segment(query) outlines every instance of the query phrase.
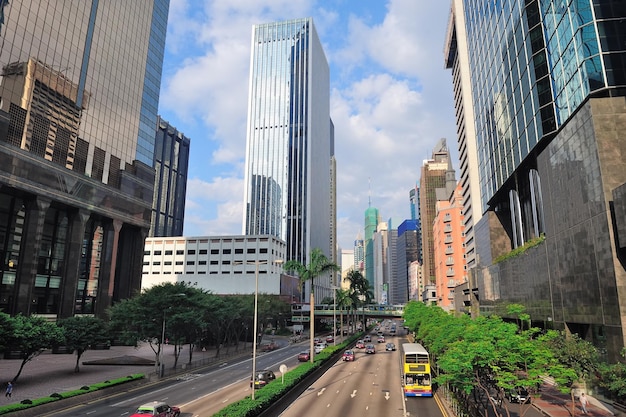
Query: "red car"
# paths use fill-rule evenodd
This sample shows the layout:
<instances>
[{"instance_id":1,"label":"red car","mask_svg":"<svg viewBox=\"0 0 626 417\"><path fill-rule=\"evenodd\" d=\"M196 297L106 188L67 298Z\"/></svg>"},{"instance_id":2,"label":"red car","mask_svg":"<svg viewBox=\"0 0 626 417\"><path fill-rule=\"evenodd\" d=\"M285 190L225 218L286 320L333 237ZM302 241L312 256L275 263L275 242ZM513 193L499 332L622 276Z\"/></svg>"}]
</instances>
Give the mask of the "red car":
<instances>
[{"instance_id":1,"label":"red car","mask_svg":"<svg viewBox=\"0 0 626 417\"><path fill-rule=\"evenodd\" d=\"M365 345L363 341L362 340L358 340L355 346L356 348L361 349L365 348Z\"/></svg>"},{"instance_id":2,"label":"red car","mask_svg":"<svg viewBox=\"0 0 626 417\"><path fill-rule=\"evenodd\" d=\"M302 362L306 362L310 360L310 352L308 351L303 351L298 354L298 361Z\"/></svg>"},{"instance_id":3,"label":"red car","mask_svg":"<svg viewBox=\"0 0 626 417\"><path fill-rule=\"evenodd\" d=\"M368 354L375 354L376 352L376 350L373 344L368 344L367 346L366 344L365 353Z\"/></svg>"},{"instance_id":4,"label":"red car","mask_svg":"<svg viewBox=\"0 0 626 417\"><path fill-rule=\"evenodd\" d=\"M346 350L343 355L342 358L343 361L353 361L355 360L355 356L354 351L350 350Z\"/></svg>"}]
</instances>

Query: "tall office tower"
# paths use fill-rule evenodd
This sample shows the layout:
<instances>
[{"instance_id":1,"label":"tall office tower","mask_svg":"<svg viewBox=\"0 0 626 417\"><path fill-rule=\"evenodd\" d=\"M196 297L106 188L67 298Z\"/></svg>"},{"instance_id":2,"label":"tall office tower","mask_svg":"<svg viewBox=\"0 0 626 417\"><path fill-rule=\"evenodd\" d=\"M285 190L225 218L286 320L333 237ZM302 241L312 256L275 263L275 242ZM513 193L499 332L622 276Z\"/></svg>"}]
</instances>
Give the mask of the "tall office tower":
<instances>
[{"instance_id":1,"label":"tall office tower","mask_svg":"<svg viewBox=\"0 0 626 417\"><path fill-rule=\"evenodd\" d=\"M38 314L55 319L80 314L103 315L112 302L130 297L140 289L144 239L149 232L154 183L153 157L162 66L169 4L169 0L140 0L128 2L85 0L12 0L2 3L3 23L0 29L0 63L2 70L0 85L0 211L0 256L3 266L0 270L0 310L10 314Z\"/></svg>"},{"instance_id":2,"label":"tall office tower","mask_svg":"<svg viewBox=\"0 0 626 417\"><path fill-rule=\"evenodd\" d=\"M457 309L462 312L464 306L455 306L455 288L459 285L468 281L467 276L465 253L463 234L464 227L463 216L463 187L459 182L450 199L437 202L437 212L433 227L433 232L435 252L435 260L436 288L438 300L437 305L448 312Z\"/></svg>"},{"instance_id":3,"label":"tall office tower","mask_svg":"<svg viewBox=\"0 0 626 417\"><path fill-rule=\"evenodd\" d=\"M457 117L457 138L459 153L460 183L462 184L465 253L468 270L476 267L476 253L474 233L474 226L482 217L481 194L480 190L476 134L474 122L475 118L470 79L470 73L468 65L469 59L465 29L465 19L463 11L463 0L452 0L451 13L446 37L444 58L446 68L452 70L452 74L454 98Z\"/></svg>"},{"instance_id":4,"label":"tall office tower","mask_svg":"<svg viewBox=\"0 0 626 417\"><path fill-rule=\"evenodd\" d=\"M329 228L330 238L330 245L332 257L330 259L335 265L340 265L341 260L339 255L340 249L337 239L337 176L336 159L334 156L334 148L330 151L332 155L330 169L330 179L331 183L330 190L330 203L329 207L330 213L330 224ZM330 284L333 286L340 286L341 272L337 271L334 278ZM331 137L334 137L334 126L331 120Z\"/></svg>"},{"instance_id":5,"label":"tall office tower","mask_svg":"<svg viewBox=\"0 0 626 417\"><path fill-rule=\"evenodd\" d=\"M388 242L387 243L387 247L386 274L388 278L387 293L388 304L399 304L403 303L402 298L397 296L397 290L395 287L397 279L397 242L398 230L396 225L395 227L390 219L390 228L387 235Z\"/></svg>"},{"instance_id":6,"label":"tall office tower","mask_svg":"<svg viewBox=\"0 0 626 417\"><path fill-rule=\"evenodd\" d=\"M623 2L608 0L565 2L549 0L508 0L486 3L481 0L463 0L464 27L456 26L456 33L465 32L468 61L461 72L468 71L475 118L477 153L483 218L473 226L478 255L480 308L500 312L509 303L524 304L533 323L543 323L578 334L606 351L610 359L617 359L626 339L626 273L623 262L626 254L626 167L622 160L626 150L623 134L626 115L626 27L626 8ZM525 254L494 263L493 259L510 248L525 247ZM531 239L536 246L525 245Z\"/></svg>"},{"instance_id":7,"label":"tall office tower","mask_svg":"<svg viewBox=\"0 0 626 417\"><path fill-rule=\"evenodd\" d=\"M436 214L436 203L440 194L439 199L448 199L436 191L446 187L447 174L451 166L451 162L449 153L445 139L440 139L433 150L431 159L424 161L421 169L420 186L420 209L422 250L423 272L426 283L435 283L433 234L432 230L433 226L433 222Z\"/></svg>"},{"instance_id":8,"label":"tall office tower","mask_svg":"<svg viewBox=\"0 0 626 417\"><path fill-rule=\"evenodd\" d=\"M359 271L363 273L365 268L364 264L365 260L365 254L364 241L359 232L359 234L354 242L354 269Z\"/></svg>"},{"instance_id":9,"label":"tall office tower","mask_svg":"<svg viewBox=\"0 0 626 417\"><path fill-rule=\"evenodd\" d=\"M312 19L306 18L253 26L247 131L243 234L247 235L270 234L285 240L287 244L287 259L306 263L313 248L320 248L328 258L332 259L336 250L331 235L331 198L332 194L331 163L334 151L332 123L330 119L330 91L329 68ZM329 292L330 277L315 280L316 285Z\"/></svg>"},{"instance_id":10,"label":"tall office tower","mask_svg":"<svg viewBox=\"0 0 626 417\"><path fill-rule=\"evenodd\" d=\"M373 289L375 285L375 265L373 237L377 229L380 219L378 209L370 206L365 210L364 233L365 259L365 273L364 275L370 286Z\"/></svg>"},{"instance_id":11,"label":"tall office tower","mask_svg":"<svg viewBox=\"0 0 626 417\"><path fill-rule=\"evenodd\" d=\"M417 185L409 191L409 195L411 219L416 220L419 216L419 185Z\"/></svg>"},{"instance_id":12,"label":"tall office tower","mask_svg":"<svg viewBox=\"0 0 626 417\"><path fill-rule=\"evenodd\" d=\"M397 261L396 265L395 282L393 283L394 291L393 290L394 298L392 304L401 304L406 303L409 299L409 268L412 262L419 261L419 256L420 238L416 222L413 220L408 219L399 225L397 232L396 249L397 254L396 257Z\"/></svg>"},{"instance_id":13,"label":"tall office tower","mask_svg":"<svg viewBox=\"0 0 626 417\"><path fill-rule=\"evenodd\" d=\"M379 222L377 230L372 239L373 240L374 260L374 276L375 284L372 289L375 301L380 304L388 304L388 295L384 288L388 288L389 278L387 274L388 249L388 222Z\"/></svg>"},{"instance_id":14,"label":"tall office tower","mask_svg":"<svg viewBox=\"0 0 626 417\"><path fill-rule=\"evenodd\" d=\"M154 159L154 165L156 173L151 226L149 237L164 237L183 236L183 231L186 191L190 146L190 140L166 121L159 117L157 124Z\"/></svg>"}]
</instances>

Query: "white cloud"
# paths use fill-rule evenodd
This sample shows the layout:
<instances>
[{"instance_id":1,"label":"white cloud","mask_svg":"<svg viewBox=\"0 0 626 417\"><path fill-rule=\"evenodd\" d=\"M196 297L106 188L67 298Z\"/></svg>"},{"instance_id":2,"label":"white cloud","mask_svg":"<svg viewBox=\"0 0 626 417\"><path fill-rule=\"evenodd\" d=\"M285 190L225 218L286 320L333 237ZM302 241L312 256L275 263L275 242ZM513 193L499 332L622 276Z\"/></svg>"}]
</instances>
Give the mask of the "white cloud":
<instances>
[{"instance_id":1,"label":"white cloud","mask_svg":"<svg viewBox=\"0 0 626 417\"><path fill-rule=\"evenodd\" d=\"M430 156L432 148L440 137L447 137L449 148L456 149L450 72L443 69L443 45L449 5L429 0L388 0L385 16L372 16L367 2L318 0L214 0L210 1L172 0L168 34L168 64L164 70L161 104L168 121L191 137L192 161L188 187L185 235L241 233L243 190L243 168L251 35L253 24L311 16L314 20L331 67L331 116L335 125L335 146L338 168L338 224L339 244L349 249L358 233L362 233L364 214L370 195L373 206L379 208L383 219L409 217L408 193L418 180L422 161Z\"/></svg>"}]
</instances>

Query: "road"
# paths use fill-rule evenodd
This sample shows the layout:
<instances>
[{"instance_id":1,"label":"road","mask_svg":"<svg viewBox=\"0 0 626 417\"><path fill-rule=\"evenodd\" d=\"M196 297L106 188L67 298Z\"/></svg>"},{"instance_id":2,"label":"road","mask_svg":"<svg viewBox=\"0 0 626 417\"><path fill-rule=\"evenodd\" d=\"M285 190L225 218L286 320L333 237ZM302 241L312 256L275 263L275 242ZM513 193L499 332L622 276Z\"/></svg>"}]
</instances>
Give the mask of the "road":
<instances>
[{"instance_id":1,"label":"road","mask_svg":"<svg viewBox=\"0 0 626 417\"><path fill-rule=\"evenodd\" d=\"M404 398L401 382L401 374L400 351L385 351L385 343L375 343L376 337L372 334L377 354L366 354L363 349L355 349L356 357L354 362L344 362L340 360L336 363L319 379L282 413L281 417L321 416L326 417L355 417L374 416L397 417L411 416L430 417L441 417L446 415L434 398ZM398 337L387 334L386 342L393 342L397 346L406 341L405 335L399 331Z\"/></svg>"},{"instance_id":2,"label":"road","mask_svg":"<svg viewBox=\"0 0 626 417\"><path fill-rule=\"evenodd\" d=\"M252 359L247 359L239 363L225 364L218 368L213 368L182 375L176 379L154 386L145 386L101 400L76 406L71 409L62 410L44 415L48 417L87 417L117 417L130 415L139 405L153 401L164 401L169 404L178 406L182 409L181 417L204 416L210 416L224 407L228 404L243 398L251 393L249 384L252 366ZM284 363L289 371L298 365L297 354L305 348L304 344L295 344L272 352L260 353L257 357L256 366L257 370L266 369L272 369L280 380L279 366Z\"/></svg>"}]
</instances>

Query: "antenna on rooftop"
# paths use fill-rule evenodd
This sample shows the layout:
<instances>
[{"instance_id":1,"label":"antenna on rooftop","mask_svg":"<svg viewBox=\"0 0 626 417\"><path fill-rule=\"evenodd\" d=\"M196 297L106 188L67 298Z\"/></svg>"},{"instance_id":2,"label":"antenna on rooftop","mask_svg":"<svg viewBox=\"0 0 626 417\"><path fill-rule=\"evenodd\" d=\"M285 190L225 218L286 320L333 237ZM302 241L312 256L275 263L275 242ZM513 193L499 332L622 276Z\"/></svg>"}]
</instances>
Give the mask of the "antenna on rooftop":
<instances>
[{"instance_id":1,"label":"antenna on rooftop","mask_svg":"<svg viewBox=\"0 0 626 417\"><path fill-rule=\"evenodd\" d=\"M368 177L368 207L371 207L371 177Z\"/></svg>"}]
</instances>

